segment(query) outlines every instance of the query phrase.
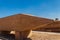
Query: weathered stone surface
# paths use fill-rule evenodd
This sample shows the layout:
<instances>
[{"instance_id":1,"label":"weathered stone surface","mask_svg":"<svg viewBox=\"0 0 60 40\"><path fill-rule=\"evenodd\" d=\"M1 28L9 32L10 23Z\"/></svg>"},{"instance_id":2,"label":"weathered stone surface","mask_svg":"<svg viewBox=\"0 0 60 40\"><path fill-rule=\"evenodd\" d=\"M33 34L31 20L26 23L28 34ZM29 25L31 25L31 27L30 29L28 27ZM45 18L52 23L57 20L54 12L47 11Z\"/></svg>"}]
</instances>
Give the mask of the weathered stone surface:
<instances>
[{"instance_id":1,"label":"weathered stone surface","mask_svg":"<svg viewBox=\"0 0 60 40\"><path fill-rule=\"evenodd\" d=\"M9 17L0 18L0 31L16 31L15 34L15 36L16 40L24 40L22 39L27 38L28 34L29 36L30 30L34 29L32 30L39 28L44 28L44 26L45 26L53 21L53 20L39 17L31 16L23 14L16 14L18 15L7 16Z\"/></svg>"},{"instance_id":2,"label":"weathered stone surface","mask_svg":"<svg viewBox=\"0 0 60 40\"><path fill-rule=\"evenodd\" d=\"M12 31L22 31L34 29L41 27L40 28L47 24L52 22L54 20L44 18L32 16L27 15L23 14L16 14L18 15L7 16L9 17L0 18L0 30L4 30L2 31L7 30L5 31L9 30L8 31L14 30Z\"/></svg>"},{"instance_id":3,"label":"weathered stone surface","mask_svg":"<svg viewBox=\"0 0 60 40\"><path fill-rule=\"evenodd\" d=\"M55 21L51 23L50 23L43 28L39 28L35 30L37 31L43 31L54 32L60 32L60 21Z\"/></svg>"},{"instance_id":4,"label":"weathered stone surface","mask_svg":"<svg viewBox=\"0 0 60 40\"><path fill-rule=\"evenodd\" d=\"M56 21L54 22L49 24L44 27L45 28L60 28L60 21Z\"/></svg>"}]
</instances>

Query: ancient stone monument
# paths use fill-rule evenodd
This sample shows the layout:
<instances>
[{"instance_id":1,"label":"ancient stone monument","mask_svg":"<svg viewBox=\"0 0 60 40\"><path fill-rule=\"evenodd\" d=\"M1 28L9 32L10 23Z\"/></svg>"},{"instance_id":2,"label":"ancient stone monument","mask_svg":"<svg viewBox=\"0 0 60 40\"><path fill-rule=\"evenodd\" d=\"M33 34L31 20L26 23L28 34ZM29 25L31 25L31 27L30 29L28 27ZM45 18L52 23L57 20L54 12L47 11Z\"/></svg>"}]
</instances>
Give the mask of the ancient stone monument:
<instances>
[{"instance_id":1,"label":"ancient stone monument","mask_svg":"<svg viewBox=\"0 0 60 40\"><path fill-rule=\"evenodd\" d=\"M22 39L27 38L28 34L29 36L30 31L38 28L44 28L44 26L45 26L53 21L53 20L45 18L37 17L23 14L15 14L17 15L7 16L9 17L0 18L0 31L15 31L15 39L18 40L24 40Z\"/></svg>"}]
</instances>

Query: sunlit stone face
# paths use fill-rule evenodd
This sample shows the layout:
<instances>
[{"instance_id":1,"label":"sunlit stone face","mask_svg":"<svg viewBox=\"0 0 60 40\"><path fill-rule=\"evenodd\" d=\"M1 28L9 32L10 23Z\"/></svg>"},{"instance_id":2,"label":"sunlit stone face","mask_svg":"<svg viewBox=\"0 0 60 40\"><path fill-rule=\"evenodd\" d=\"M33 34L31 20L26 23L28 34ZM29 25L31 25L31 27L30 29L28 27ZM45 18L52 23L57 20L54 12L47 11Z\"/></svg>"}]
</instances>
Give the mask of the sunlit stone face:
<instances>
[{"instance_id":1,"label":"sunlit stone face","mask_svg":"<svg viewBox=\"0 0 60 40\"><path fill-rule=\"evenodd\" d=\"M15 31L11 31L10 34L15 34Z\"/></svg>"}]
</instances>

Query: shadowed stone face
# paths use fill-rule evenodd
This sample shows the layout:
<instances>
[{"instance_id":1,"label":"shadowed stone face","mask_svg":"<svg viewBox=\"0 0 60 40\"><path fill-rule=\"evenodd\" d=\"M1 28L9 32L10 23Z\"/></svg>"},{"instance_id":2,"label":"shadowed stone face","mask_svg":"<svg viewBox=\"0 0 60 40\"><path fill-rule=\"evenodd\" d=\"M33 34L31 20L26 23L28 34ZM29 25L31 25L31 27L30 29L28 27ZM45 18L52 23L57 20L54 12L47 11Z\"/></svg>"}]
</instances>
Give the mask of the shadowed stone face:
<instances>
[{"instance_id":1,"label":"shadowed stone face","mask_svg":"<svg viewBox=\"0 0 60 40\"><path fill-rule=\"evenodd\" d=\"M27 15L21 14L16 14L18 15L7 16L9 17L0 18L0 30L5 30L12 31L10 30L17 31L24 31L34 29L39 28L46 24L50 23L54 20L49 19L36 17Z\"/></svg>"},{"instance_id":2,"label":"shadowed stone face","mask_svg":"<svg viewBox=\"0 0 60 40\"><path fill-rule=\"evenodd\" d=\"M60 21L55 21L45 26L44 28L48 28L55 29L59 29L60 27Z\"/></svg>"},{"instance_id":3,"label":"shadowed stone face","mask_svg":"<svg viewBox=\"0 0 60 40\"><path fill-rule=\"evenodd\" d=\"M40 28L34 30L36 31L43 31L54 32L60 32L60 21L55 21L51 23L50 23L43 28Z\"/></svg>"}]
</instances>

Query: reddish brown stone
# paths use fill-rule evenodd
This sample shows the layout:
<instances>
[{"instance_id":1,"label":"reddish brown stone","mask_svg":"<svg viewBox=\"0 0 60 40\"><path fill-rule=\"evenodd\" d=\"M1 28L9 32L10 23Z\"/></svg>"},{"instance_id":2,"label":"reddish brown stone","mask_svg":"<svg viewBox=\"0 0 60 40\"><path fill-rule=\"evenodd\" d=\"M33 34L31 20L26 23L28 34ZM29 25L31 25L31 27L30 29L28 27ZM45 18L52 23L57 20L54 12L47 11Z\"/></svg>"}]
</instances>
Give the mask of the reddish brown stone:
<instances>
[{"instance_id":1,"label":"reddish brown stone","mask_svg":"<svg viewBox=\"0 0 60 40\"><path fill-rule=\"evenodd\" d=\"M6 31L4 30L8 31L12 31L10 30L17 31L22 31L34 29L41 27L40 28L44 25L52 22L54 20L44 18L32 16L21 14L16 14L18 15L14 15L6 17L0 19L0 30Z\"/></svg>"},{"instance_id":2,"label":"reddish brown stone","mask_svg":"<svg viewBox=\"0 0 60 40\"><path fill-rule=\"evenodd\" d=\"M43 27L50 23L54 21L53 20L44 18L32 16L27 15L23 14L16 14L18 15L7 16L9 17L0 18L0 31L16 31L16 32L15 36L17 40L19 40L20 36L21 38L21 40L23 40L23 38L27 38L28 34L29 36L30 30L33 30L39 28L45 28Z\"/></svg>"}]
</instances>

